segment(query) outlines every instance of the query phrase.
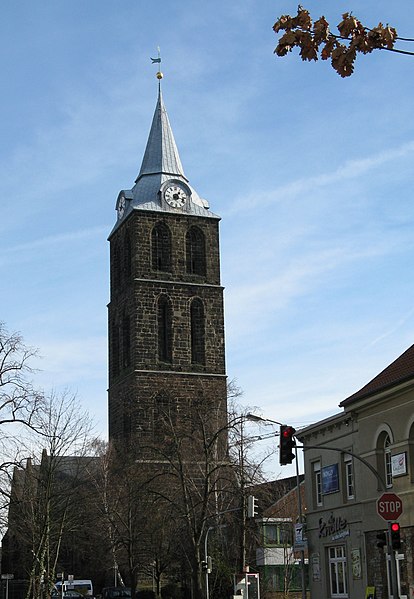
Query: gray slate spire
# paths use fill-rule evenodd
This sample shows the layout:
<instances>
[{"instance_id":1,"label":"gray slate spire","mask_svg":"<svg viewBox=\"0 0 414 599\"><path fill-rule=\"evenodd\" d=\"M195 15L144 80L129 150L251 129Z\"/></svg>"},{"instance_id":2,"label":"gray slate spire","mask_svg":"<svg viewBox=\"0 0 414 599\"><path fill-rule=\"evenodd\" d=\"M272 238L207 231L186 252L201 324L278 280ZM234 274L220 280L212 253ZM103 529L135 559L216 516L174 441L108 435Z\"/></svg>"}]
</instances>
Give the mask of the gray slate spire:
<instances>
[{"instance_id":1,"label":"gray slate spire","mask_svg":"<svg viewBox=\"0 0 414 599\"><path fill-rule=\"evenodd\" d=\"M110 235L114 232L133 210L143 210L200 216L221 219L217 215L211 212L207 201L201 198L189 183L185 175L161 93L161 89L159 84L158 98L142 163L138 176L132 189L128 190L123 190L119 193L115 208L118 213L118 219ZM170 180L183 181L191 191L191 197L182 209L174 209L162 201L160 191L163 184ZM118 210L122 204L122 211Z\"/></svg>"},{"instance_id":2,"label":"gray slate spire","mask_svg":"<svg viewBox=\"0 0 414 599\"><path fill-rule=\"evenodd\" d=\"M150 132L140 171L135 183L137 183L141 177L148 175L159 174L164 174L187 181L183 169L173 134L163 100L160 87L159 89L158 100L154 114Z\"/></svg>"}]
</instances>

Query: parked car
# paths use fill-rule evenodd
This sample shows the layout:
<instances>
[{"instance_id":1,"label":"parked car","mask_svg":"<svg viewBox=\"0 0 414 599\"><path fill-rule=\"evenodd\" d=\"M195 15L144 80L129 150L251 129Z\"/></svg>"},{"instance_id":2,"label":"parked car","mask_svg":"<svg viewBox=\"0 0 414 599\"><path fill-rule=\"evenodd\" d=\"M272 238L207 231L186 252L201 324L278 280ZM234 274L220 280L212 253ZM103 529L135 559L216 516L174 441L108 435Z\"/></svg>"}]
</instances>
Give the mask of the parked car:
<instances>
[{"instance_id":1,"label":"parked car","mask_svg":"<svg viewBox=\"0 0 414 599\"><path fill-rule=\"evenodd\" d=\"M107 587L103 589L102 594L102 599L131 599L131 589L127 587L123 587L119 586L120 587Z\"/></svg>"},{"instance_id":2,"label":"parked car","mask_svg":"<svg viewBox=\"0 0 414 599\"><path fill-rule=\"evenodd\" d=\"M81 593L75 590L67 590L63 592L63 598L60 590L54 590L52 593L51 597L54 599L85 599L85 596Z\"/></svg>"}]
</instances>

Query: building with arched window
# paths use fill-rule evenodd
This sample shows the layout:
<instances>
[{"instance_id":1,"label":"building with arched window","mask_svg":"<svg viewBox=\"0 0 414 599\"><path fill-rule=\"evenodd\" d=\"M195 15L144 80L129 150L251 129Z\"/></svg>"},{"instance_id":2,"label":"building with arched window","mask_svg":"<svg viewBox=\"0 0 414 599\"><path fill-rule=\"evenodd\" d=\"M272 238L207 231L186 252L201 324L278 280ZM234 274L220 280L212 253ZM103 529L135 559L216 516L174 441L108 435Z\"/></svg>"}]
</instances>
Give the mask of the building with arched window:
<instances>
[{"instance_id":1,"label":"building with arched window","mask_svg":"<svg viewBox=\"0 0 414 599\"><path fill-rule=\"evenodd\" d=\"M394 551L399 598L414 597L414 563L413 559L414 529L414 346L412 346L364 387L340 403L342 412L303 429L296 434L305 447L305 470L307 515L306 522L309 556L311 592L313 597L328 598L366 597L367 586L375 588L376 599L389 599L392 595L390 559L379 538L387 530L388 524L377 512L377 501L383 493L394 493L402 499L403 511L398 520L401 527L401 546Z\"/></svg>"}]
</instances>

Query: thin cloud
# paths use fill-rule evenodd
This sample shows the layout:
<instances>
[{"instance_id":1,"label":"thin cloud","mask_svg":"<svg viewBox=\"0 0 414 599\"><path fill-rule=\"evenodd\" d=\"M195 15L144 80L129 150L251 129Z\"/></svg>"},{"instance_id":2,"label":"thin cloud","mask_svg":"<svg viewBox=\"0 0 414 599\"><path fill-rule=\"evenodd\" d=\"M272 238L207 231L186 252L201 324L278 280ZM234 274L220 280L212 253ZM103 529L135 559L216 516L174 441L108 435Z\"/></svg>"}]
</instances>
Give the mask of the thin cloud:
<instances>
[{"instance_id":1,"label":"thin cloud","mask_svg":"<svg viewBox=\"0 0 414 599\"><path fill-rule=\"evenodd\" d=\"M264 206L302 194L328 185L337 184L341 181L346 180L355 179L383 165L393 161L408 157L414 153L414 141L410 141L398 147L363 158L346 161L345 163L330 173L324 173L311 177L299 179L285 185L277 187L272 190L265 191L259 194L255 192L236 200L227 211L227 215L238 213L243 210L250 210L255 206Z\"/></svg>"},{"instance_id":2,"label":"thin cloud","mask_svg":"<svg viewBox=\"0 0 414 599\"><path fill-rule=\"evenodd\" d=\"M57 235L53 235L31 241L26 243L18 244L12 247L4 248L2 252L6 253L25 252L52 246L56 245L69 244L73 243L75 241L93 238L100 238L107 233L107 227L93 227L92 228L69 232Z\"/></svg>"},{"instance_id":3,"label":"thin cloud","mask_svg":"<svg viewBox=\"0 0 414 599\"><path fill-rule=\"evenodd\" d=\"M411 319L414 313L414 308L408 312L401 318L395 323L395 325L374 339L368 344L365 347L365 349L372 347L376 345L388 337L392 335L404 325Z\"/></svg>"}]
</instances>

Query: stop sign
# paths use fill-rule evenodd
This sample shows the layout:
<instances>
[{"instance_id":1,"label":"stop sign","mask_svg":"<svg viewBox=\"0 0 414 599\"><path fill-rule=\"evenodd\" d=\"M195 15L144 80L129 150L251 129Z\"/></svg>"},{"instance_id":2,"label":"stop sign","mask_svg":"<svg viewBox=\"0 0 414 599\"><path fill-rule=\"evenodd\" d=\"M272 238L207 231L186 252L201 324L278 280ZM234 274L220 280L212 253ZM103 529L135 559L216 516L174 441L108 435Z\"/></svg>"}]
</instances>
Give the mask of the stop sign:
<instances>
[{"instance_id":1,"label":"stop sign","mask_svg":"<svg viewBox=\"0 0 414 599\"><path fill-rule=\"evenodd\" d=\"M390 521L398 519L401 515L403 510L402 500L399 496L394 493L383 493L381 497L377 501L377 513L385 520Z\"/></svg>"}]
</instances>

